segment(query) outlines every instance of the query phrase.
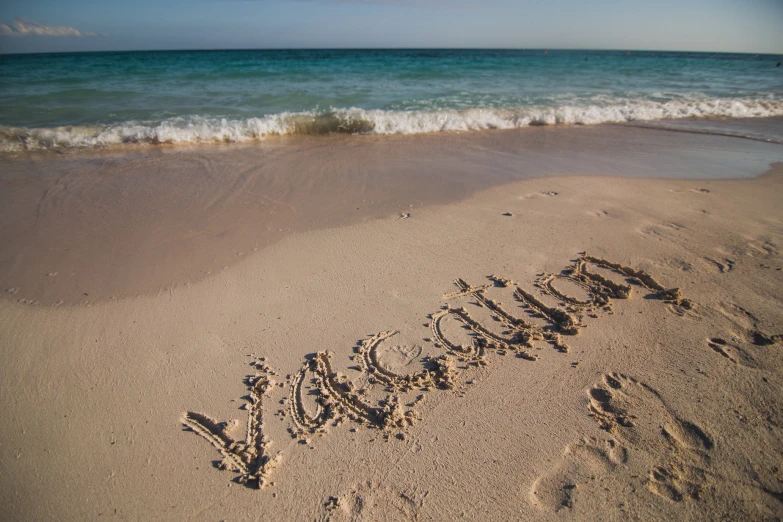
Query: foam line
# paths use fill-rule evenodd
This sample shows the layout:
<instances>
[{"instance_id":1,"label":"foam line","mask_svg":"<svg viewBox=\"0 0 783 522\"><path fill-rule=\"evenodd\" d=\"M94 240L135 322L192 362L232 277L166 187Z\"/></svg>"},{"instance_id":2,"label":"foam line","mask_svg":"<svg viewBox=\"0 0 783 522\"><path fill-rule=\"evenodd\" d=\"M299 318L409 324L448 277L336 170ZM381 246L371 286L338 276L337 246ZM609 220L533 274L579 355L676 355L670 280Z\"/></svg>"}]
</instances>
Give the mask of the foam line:
<instances>
[{"instance_id":1,"label":"foam line","mask_svg":"<svg viewBox=\"0 0 783 522\"><path fill-rule=\"evenodd\" d=\"M185 144L256 141L269 136L328 134L332 133L384 135L522 128L530 126L572 124L584 125L692 118L743 118L783 116L783 102L775 100L704 98L681 99L664 102L616 98L597 105L571 105L523 107L420 110L410 111L350 108L338 108L327 111L286 112L239 119L208 117L197 115L181 116L160 121L129 121L116 124L38 128L0 126L0 151L52 149L90 149L132 144L138 145Z\"/></svg>"}]
</instances>

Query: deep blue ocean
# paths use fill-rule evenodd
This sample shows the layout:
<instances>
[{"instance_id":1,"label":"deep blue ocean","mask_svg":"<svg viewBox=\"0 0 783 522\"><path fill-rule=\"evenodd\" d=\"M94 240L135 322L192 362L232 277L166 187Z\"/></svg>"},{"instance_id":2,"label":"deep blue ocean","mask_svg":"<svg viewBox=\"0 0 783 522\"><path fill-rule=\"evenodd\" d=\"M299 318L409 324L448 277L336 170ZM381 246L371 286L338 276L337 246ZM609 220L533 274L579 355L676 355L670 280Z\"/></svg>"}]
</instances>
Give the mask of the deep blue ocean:
<instances>
[{"instance_id":1,"label":"deep blue ocean","mask_svg":"<svg viewBox=\"0 0 783 522\"><path fill-rule=\"evenodd\" d=\"M783 56L705 53L535 50L241 50L233 51L181 51L14 55L0 55L0 151L51 148L95 148L123 144L193 143L222 141L235 142L262 139L269 135L343 133L392 134L524 127L529 125L582 124L702 117L759 117L783 115L783 67L777 66Z\"/></svg>"}]
</instances>

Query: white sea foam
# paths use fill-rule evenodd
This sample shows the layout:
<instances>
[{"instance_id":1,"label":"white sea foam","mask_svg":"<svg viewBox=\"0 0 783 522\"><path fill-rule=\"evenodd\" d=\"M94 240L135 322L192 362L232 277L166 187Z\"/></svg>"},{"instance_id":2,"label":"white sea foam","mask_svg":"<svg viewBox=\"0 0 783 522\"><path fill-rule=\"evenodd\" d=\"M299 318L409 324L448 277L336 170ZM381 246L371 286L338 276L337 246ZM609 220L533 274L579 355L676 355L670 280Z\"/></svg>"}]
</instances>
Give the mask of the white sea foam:
<instances>
[{"instance_id":1,"label":"white sea foam","mask_svg":"<svg viewBox=\"0 0 783 522\"><path fill-rule=\"evenodd\" d=\"M45 149L93 149L128 144L185 144L219 142L246 142L276 135L344 133L389 135L492 129L514 129L532 125L587 124L707 117L722 117L737 118L783 116L783 101L772 99L762 100L713 98L660 102L645 100L620 100L598 105L566 105L555 107L528 107L501 109L482 109L418 111L389 111L352 108L321 112L283 113L245 119L224 119L195 116L174 118L158 123L129 122L121 124L88 127L26 128L0 126L0 152Z\"/></svg>"}]
</instances>

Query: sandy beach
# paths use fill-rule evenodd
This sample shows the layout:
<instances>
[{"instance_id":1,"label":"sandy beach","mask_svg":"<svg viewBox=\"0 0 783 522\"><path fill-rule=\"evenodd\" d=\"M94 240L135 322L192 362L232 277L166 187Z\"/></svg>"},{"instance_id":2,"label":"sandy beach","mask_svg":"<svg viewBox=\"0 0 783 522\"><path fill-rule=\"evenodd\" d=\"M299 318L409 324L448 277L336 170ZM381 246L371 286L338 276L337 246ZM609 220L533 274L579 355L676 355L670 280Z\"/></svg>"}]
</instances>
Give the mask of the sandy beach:
<instances>
[{"instance_id":1,"label":"sandy beach","mask_svg":"<svg viewBox=\"0 0 783 522\"><path fill-rule=\"evenodd\" d=\"M4 421L0 427L0 501L9 520L181 519L214 520L777 520L783 512L783 146L739 137L606 125L429 136L301 138L244 146L60 155L52 153L8 156L0 160L1 275L0 388Z\"/></svg>"}]
</instances>

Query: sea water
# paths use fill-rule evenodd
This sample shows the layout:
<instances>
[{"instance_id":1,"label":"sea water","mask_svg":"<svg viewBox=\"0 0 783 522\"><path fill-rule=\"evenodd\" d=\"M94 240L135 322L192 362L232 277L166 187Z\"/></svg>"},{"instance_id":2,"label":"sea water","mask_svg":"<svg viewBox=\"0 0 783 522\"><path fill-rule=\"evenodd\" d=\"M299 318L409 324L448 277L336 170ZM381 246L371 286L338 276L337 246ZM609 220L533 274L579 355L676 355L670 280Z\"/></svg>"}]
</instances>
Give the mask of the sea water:
<instances>
[{"instance_id":1,"label":"sea water","mask_svg":"<svg viewBox=\"0 0 783 522\"><path fill-rule=\"evenodd\" d=\"M243 142L275 135L345 133L381 135L523 127L533 125L580 124L696 118L737 118L783 116L783 56L712 53L538 50L240 50L232 51L183 51L0 55L0 151L59 148L97 148L125 144Z\"/></svg>"}]
</instances>

